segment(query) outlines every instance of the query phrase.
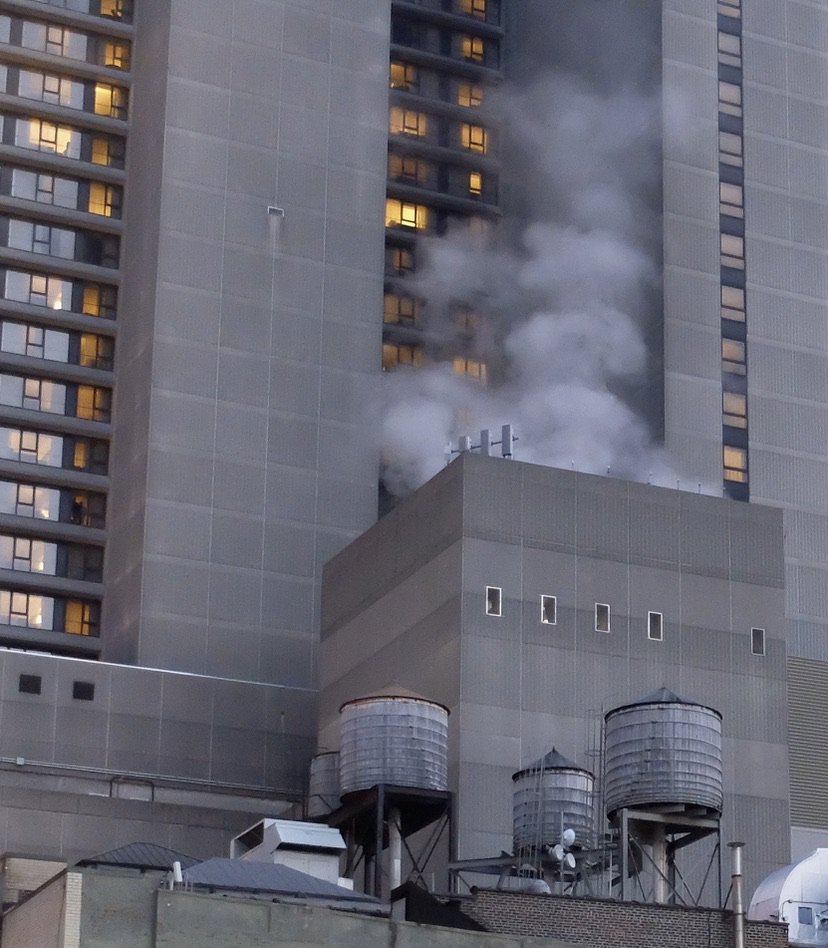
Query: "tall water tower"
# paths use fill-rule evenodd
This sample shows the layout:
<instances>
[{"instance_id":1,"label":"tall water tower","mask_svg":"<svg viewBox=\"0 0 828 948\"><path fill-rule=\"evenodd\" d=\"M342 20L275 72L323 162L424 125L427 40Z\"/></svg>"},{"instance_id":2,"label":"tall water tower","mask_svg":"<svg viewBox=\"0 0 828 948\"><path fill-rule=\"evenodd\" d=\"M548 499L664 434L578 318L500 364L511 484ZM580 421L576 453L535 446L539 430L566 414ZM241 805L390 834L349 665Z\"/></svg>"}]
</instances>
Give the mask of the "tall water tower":
<instances>
[{"instance_id":1,"label":"tall water tower","mask_svg":"<svg viewBox=\"0 0 828 948\"><path fill-rule=\"evenodd\" d=\"M713 873L718 886L717 901L721 898L721 852L720 821L723 799L722 776L722 719L719 711L681 698L664 687L632 703L610 710L605 716L605 738L604 795L608 820L619 835L620 898L652 898L656 901L697 904ZM676 865L679 852L707 837L716 839L706 867L692 884ZM643 879L652 879L652 892L643 891ZM635 883L640 891L632 892Z\"/></svg>"},{"instance_id":2,"label":"tall water tower","mask_svg":"<svg viewBox=\"0 0 828 948\"><path fill-rule=\"evenodd\" d=\"M341 736L339 758L340 806L325 817L327 823L340 829L348 845L346 875L352 875L363 862L365 891L382 898L403 881L403 862L409 863L406 879L422 879L429 859L444 835L451 849L451 795L448 789L448 709L413 692L394 687L344 703L340 710ZM412 845L411 837L428 827L433 827L419 848ZM384 864L382 854L387 848L388 857Z\"/></svg>"}]
</instances>

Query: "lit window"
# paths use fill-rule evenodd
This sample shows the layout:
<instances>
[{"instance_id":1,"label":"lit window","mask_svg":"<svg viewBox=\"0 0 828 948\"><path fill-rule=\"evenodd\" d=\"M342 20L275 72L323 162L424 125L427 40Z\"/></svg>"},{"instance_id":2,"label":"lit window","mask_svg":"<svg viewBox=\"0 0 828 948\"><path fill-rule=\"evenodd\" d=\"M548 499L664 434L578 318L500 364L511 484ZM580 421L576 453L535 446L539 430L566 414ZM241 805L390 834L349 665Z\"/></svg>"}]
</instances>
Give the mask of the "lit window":
<instances>
[{"instance_id":1,"label":"lit window","mask_svg":"<svg viewBox=\"0 0 828 948\"><path fill-rule=\"evenodd\" d=\"M102 56L102 65L125 70L129 69L130 51L130 47L128 43L123 41L109 40L104 42Z\"/></svg>"},{"instance_id":2,"label":"lit window","mask_svg":"<svg viewBox=\"0 0 828 948\"><path fill-rule=\"evenodd\" d=\"M461 50L463 58L472 62L483 63L485 55L485 48L483 38L465 35L461 37Z\"/></svg>"},{"instance_id":3,"label":"lit window","mask_svg":"<svg viewBox=\"0 0 828 948\"><path fill-rule=\"evenodd\" d=\"M741 18L741 0L718 0L718 13L733 18Z\"/></svg>"},{"instance_id":4,"label":"lit window","mask_svg":"<svg viewBox=\"0 0 828 948\"><path fill-rule=\"evenodd\" d=\"M421 305L420 301L412 297L400 295L389 291L384 297L384 322L390 324L414 325L419 321L421 310Z\"/></svg>"},{"instance_id":5,"label":"lit window","mask_svg":"<svg viewBox=\"0 0 828 948\"><path fill-rule=\"evenodd\" d=\"M468 82L460 82L457 94L457 101L459 105L467 107L477 107L481 105L483 100L484 91L481 85Z\"/></svg>"},{"instance_id":6,"label":"lit window","mask_svg":"<svg viewBox=\"0 0 828 948\"><path fill-rule=\"evenodd\" d=\"M115 216L120 218L120 199L121 193L119 188L99 182L91 182L89 187L88 212L109 217Z\"/></svg>"},{"instance_id":7,"label":"lit window","mask_svg":"<svg viewBox=\"0 0 828 948\"><path fill-rule=\"evenodd\" d=\"M459 9L461 13L482 19L486 19L486 14L487 0L459 0Z\"/></svg>"},{"instance_id":8,"label":"lit window","mask_svg":"<svg viewBox=\"0 0 828 948\"><path fill-rule=\"evenodd\" d=\"M123 139L106 136L95 135L92 139L91 156L90 160L96 164L119 168L123 168L125 151Z\"/></svg>"},{"instance_id":9,"label":"lit window","mask_svg":"<svg viewBox=\"0 0 828 948\"><path fill-rule=\"evenodd\" d=\"M469 333L473 333L480 329L482 321L481 317L479 313L467 307L461 307L456 310L455 317L455 322L458 328L464 332Z\"/></svg>"},{"instance_id":10,"label":"lit window","mask_svg":"<svg viewBox=\"0 0 828 948\"><path fill-rule=\"evenodd\" d=\"M647 623L648 639L655 641L663 641L663 614L659 612L655 612L649 611L648 616Z\"/></svg>"},{"instance_id":11,"label":"lit window","mask_svg":"<svg viewBox=\"0 0 828 948\"><path fill-rule=\"evenodd\" d=\"M745 265L744 258L744 239L739 236L728 234L720 234L721 262L722 266L743 270Z\"/></svg>"},{"instance_id":12,"label":"lit window","mask_svg":"<svg viewBox=\"0 0 828 948\"><path fill-rule=\"evenodd\" d=\"M110 418L111 402L111 390L87 385L79 385L77 390L76 417L101 422L108 422Z\"/></svg>"},{"instance_id":13,"label":"lit window","mask_svg":"<svg viewBox=\"0 0 828 948\"><path fill-rule=\"evenodd\" d=\"M481 173L472 171L474 172L469 172L468 181L468 185L469 193L473 195L481 195L483 190L483 177Z\"/></svg>"},{"instance_id":14,"label":"lit window","mask_svg":"<svg viewBox=\"0 0 828 948\"><path fill-rule=\"evenodd\" d=\"M98 604L76 600L69 600L66 604L64 627L65 632L73 634L96 636L98 634L99 608Z\"/></svg>"},{"instance_id":15,"label":"lit window","mask_svg":"<svg viewBox=\"0 0 828 948\"><path fill-rule=\"evenodd\" d=\"M88 333L83 333L80 338L78 361L79 365L103 369L112 369L114 344L110 338Z\"/></svg>"},{"instance_id":16,"label":"lit window","mask_svg":"<svg viewBox=\"0 0 828 948\"><path fill-rule=\"evenodd\" d=\"M718 32L718 61L723 64L741 68L741 41L740 36L725 32Z\"/></svg>"},{"instance_id":17,"label":"lit window","mask_svg":"<svg viewBox=\"0 0 828 948\"><path fill-rule=\"evenodd\" d=\"M452 359L452 367L455 374L474 379L484 384L487 382L487 367L486 363L476 359L459 356Z\"/></svg>"},{"instance_id":18,"label":"lit window","mask_svg":"<svg viewBox=\"0 0 828 948\"><path fill-rule=\"evenodd\" d=\"M610 605L602 603L595 603L594 627L596 631L610 633Z\"/></svg>"},{"instance_id":19,"label":"lit window","mask_svg":"<svg viewBox=\"0 0 828 948\"><path fill-rule=\"evenodd\" d=\"M719 131L719 159L721 163L737 167L742 167L743 163L743 154L742 139L740 135L723 131Z\"/></svg>"},{"instance_id":20,"label":"lit window","mask_svg":"<svg viewBox=\"0 0 828 948\"><path fill-rule=\"evenodd\" d=\"M721 316L728 319L745 322L745 290L742 288L722 285L721 290Z\"/></svg>"},{"instance_id":21,"label":"lit window","mask_svg":"<svg viewBox=\"0 0 828 948\"><path fill-rule=\"evenodd\" d=\"M747 482L747 450L728 445L723 446L723 475L725 480L744 483Z\"/></svg>"},{"instance_id":22,"label":"lit window","mask_svg":"<svg viewBox=\"0 0 828 948\"><path fill-rule=\"evenodd\" d=\"M389 84L391 88L412 92L416 92L419 84L419 79L417 67L411 64L396 61L390 63L389 76Z\"/></svg>"},{"instance_id":23,"label":"lit window","mask_svg":"<svg viewBox=\"0 0 828 948\"><path fill-rule=\"evenodd\" d=\"M15 139L14 144L20 147L43 151L53 152L59 155L76 159L80 157L81 149L82 134L79 130L38 119L28 119L18 118L15 129Z\"/></svg>"},{"instance_id":24,"label":"lit window","mask_svg":"<svg viewBox=\"0 0 828 948\"><path fill-rule=\"evenodd\" d=\"M763 656L766 654L766 650L765 629L755 627L751 629L751 652L756 655Z\"/></svg>"},{"instance_id":25,"label":"lit window","mask_svg":"<svg viewBox=\"0 0 828 948\"><path fill-rule=\"evenodd\" d=\"M737 116L741 116L742 112L742 90L740 85L722 80L719 80L719 111L722 113Z\"/></svg>"},{"instance_id":26,"label":"lit window","mask_svg":"<svg viewBox=\"0 0 828 948\"><path fill-rule=\"evenodd\" d=\"M546 624L556 624L557 617L556 608L556 597L548 595L541 595L541 623Z\"/></svg>"},{"instance_id":27,"label":"lit window","mask_svg":"<svg viewBox=\"0 0 828 948\"><path fill-rule=\"evenodd\" d=\"M722 181L720 184L720 214L726 215L738 218L744 218L743 187L740 185L727 183Z\"/></svg>"},{"instance_id":28,"label":"lit window","mask_svg":"<svg viewBox=\"0 0 828 948\"><path fill-rule=\"evenodd\" d=\"M388 173L390 178L397 181L424 186L428 183L429 173L429 165L425 161L409 156L402 156L391 152L388 157Z\"/></svg>"},{"instance_id":29,"label":"lit window","mask_svg":"<svg viewBox=\"0 0 828 948\"><path fill-rule=\"evenodd\" d=\"M94 110L95 114L113 118L122 119L126 118L128 98L126 90L120 87L104 83L96 83L94 91Z\"/></svg>"},{"instance_id":30,"label":"lit window","mask_svg":"<svg viewBox=\"0 0 828 948\"><path fill-rule=\"evenodd\" d=\"M502 590L498 587L487 586L485 598L485 615L499 617L502 615Z\"/></svg>"},{"instance_id":31,"label":"lit window","mask_svg":"<svg viewBox=\"0 0 828 948\"><path fill-rule=\"evenodd\" d=\"M747 427L747 409L746 396L742 394L730 392L723 392L723 424L743 429Z\"/></svg>"},{"instance_id":32,"label":"lit window","mask_svg":"<svg viewBox=\"0 0 828 948\"><path fill-rule=\"evenodd\" d=\"M724 338L722 341L722 371L745 376L746 373L746 348L744 342L737 340Z\"/></svg>"},{"instance_id":33,"label":"lit window","mask_svg":"<svg viewBox=\"0 0 828 948\"><path fill-rule=\"evenodd\" d=\"M127 18L131 18L132 12L132 0L100 0L100 15L120 19Z\"/></svg>"},{"instance_id":34,"label":"lit window","mask_svg":"<svg viewBox=\"0 0 828 948\"><path fill-rule=\"evenodd\" d=\"M488 141L487 130L481 126L465 123L461 123L460 129L461 135L461 143L464 148L483 154L487 153L488 147Z\"/></svg>"},{"instance_id":35,"label":"lit window","mask_svg":"<svg viewBox=\"0 0 828 948\"><path fill-rule=\"evenodd\" d=\"M389 371L399 366L412 366L417 367L423 365L423 350L418 346L401 344L383 343L382 365L383 371Z\"/></svg>"},{"instance_id":36,"label":"lit window","mask_svg":"<svg viewBox=\"0 0 828 948\"><path fill-rule=\"evenodd\" d=\"M427 115L421 112L396 106L392 106L389 113L389 130L391 134L402 134L421 137L425 136L427 132Z\"/></svg>"},{"instance_id":37,"label":"lit window","mask_svg":"<svg viewBox=\"0 0 828 948\"><path fill-rule=\"evenodd\" d=\"M116 308L117 292L114 287L102 286L95 284L84 284L82 298L82 312L88 315L98 316L106 318L114 318Z\"/></svg>"},{"instance_id":38,"label":"lit window","mask_svg":"<svg viewBox=\"0 0 828 948\"><path fill-rule=\"evenodd\" d=\"M424 205L388 198L386 202L386 227L403 227L421 230L426 229L428 224L428 208Z\"/></svg>"},{"instance_id":39,"label":"lit window","mask_svg":"<svg viewBox=\"0 0 828 948\"><path fill-rule=\"evenodd\" d=\"M14 591L0 590L0 622L16 626L36 628L53 629L53 610L54 602L51 598L27 593Z\"/></svg>"}]
</instances>

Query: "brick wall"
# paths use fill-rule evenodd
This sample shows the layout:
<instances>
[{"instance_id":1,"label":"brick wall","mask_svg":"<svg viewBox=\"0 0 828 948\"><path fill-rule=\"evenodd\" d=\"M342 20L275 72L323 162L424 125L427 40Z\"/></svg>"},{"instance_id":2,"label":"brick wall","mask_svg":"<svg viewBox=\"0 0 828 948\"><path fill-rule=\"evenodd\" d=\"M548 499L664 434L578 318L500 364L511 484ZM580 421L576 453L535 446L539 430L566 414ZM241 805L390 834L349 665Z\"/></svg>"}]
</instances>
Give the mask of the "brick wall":
<instances>
[{"instance_id":1,"label":"brick wall","mask_svg":"<svg viewBox=\"0 0 828 948\"><path fill-rule=\"evenodd\" d=\"M602 945L612 948L733 948L733 916L729 911L567 897L560 897L479 889L474 889L471 898L463 901L462 910L492 932L555 937L575 944ZM768 922L746 922L745 948L789 948L787 926Z\"/></svg>"}]
</instances>

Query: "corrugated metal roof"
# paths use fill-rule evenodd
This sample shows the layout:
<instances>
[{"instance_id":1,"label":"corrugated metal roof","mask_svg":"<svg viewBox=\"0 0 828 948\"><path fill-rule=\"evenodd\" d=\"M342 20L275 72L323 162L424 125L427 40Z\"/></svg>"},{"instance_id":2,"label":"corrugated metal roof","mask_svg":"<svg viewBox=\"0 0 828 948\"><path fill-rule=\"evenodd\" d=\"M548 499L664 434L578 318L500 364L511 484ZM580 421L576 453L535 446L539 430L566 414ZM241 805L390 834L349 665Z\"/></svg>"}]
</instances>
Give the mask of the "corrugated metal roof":
<instances>
[{"instance_id":1,"label":"corrugated metal roof","mask_svg":"<svg viewBox=\"0 0 828 948\"><path fill-rule=\"evenodd\" d=\"M317 878L293 868L277 864L226 858L213 858L186 869L183 874L185 883L197 887L243 891L252 891L276 894L376 903L376 899Z\"/></svg>"},{"instance_id":2,"label":"corrugated metal roof","mask_svg":"<svg viewBox=\"0 0 828 948\"><path fill-rule=\"evenodd\" d=\"M277 836L279 845L339 851L346 849L341 833L337 829L321 824L299 821L275 819L271 823Z\"/></svg>"},{"instance_id":3,"label":"corrugated metal roof","mask_svg":"<svg viewBox=\"0 0 828 948\"><path fill-rule=\"evenodd\" d=\"M179 861L183 869L197 864L198 860L193 857L153 843L141 842L135 842L80 861L76 864L80 866L97 865L105 865L144 869L172 870L173 863Z\"/></svg>"}]
</instances>

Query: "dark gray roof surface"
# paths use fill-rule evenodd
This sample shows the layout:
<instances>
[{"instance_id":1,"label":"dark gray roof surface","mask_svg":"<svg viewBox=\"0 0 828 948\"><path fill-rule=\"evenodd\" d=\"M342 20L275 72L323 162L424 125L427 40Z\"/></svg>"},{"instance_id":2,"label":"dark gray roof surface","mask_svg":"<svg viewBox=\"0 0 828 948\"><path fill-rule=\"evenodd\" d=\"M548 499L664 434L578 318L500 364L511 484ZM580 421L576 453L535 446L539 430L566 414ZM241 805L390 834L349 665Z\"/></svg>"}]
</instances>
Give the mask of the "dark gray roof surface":
<instances>
[{"instance_id":1,"label":"dark gray roof surface","mask_svg":"<svg viewBox=\"0 0 828 948\"><path fill-rule=\"evenodd\" d=\"M106 852L98 855L86 858L78 862L79 866L94 865L105 865L144 869L172 870L174 861L180 862L183 869L194 865L199 862L196 858L164 847L153 843L136 842Z\"/></svg>"},{"instance_id":2,"label":"dark gray roof surface","mask_svg":"<svg viewBox=\"0 0 828 948\"><path fill-rule=\"evenodd\" d=\"M251 860L220 858L212 858L187 869L182 873L185 883L198 887L265 892L279 894L375 903L376 899L315 877L287 866Z\"/></svg>"},{"instance_id":3,"label":"dark gray roof surface","mask_svg":"<svg viewBox=\"0 0 828 948\"><path fill-rule=\"evenodd\" d=\"M512 779L515 780L525 774L560 769L584 771L585 770L573 761L568 759L553 747L544 757L513 774Z\"/></svg>"}]
</instances>

